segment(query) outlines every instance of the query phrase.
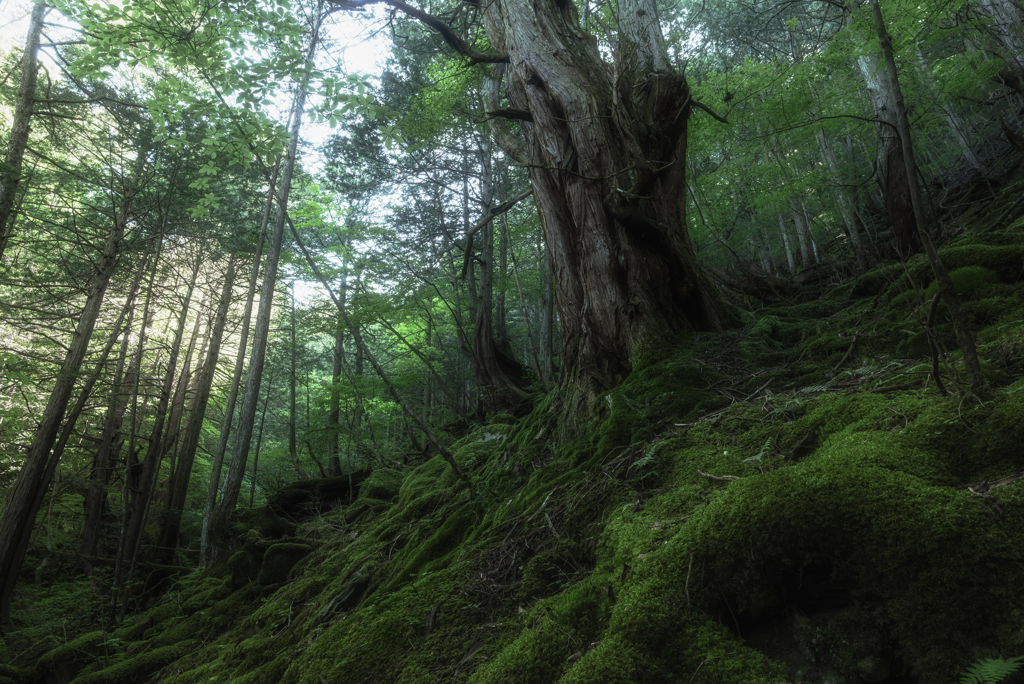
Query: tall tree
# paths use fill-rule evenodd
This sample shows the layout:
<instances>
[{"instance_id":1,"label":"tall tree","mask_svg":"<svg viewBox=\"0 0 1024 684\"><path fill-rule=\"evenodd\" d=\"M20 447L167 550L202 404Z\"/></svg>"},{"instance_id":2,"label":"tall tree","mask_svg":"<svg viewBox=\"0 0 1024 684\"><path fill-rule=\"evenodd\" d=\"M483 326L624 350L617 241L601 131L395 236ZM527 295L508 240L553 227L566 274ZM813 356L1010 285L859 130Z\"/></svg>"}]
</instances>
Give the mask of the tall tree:
<instances>
[{"instance_id":1,"label":"tall tree","mask_svg":"<svg viewBox=\"0 0 1024 684\"><path fill-rule=\"evenodd\" d=\"M596 40L581 27L575 4L546 0L532 3L498 0L482 7L489 52L474 48L443 22L399 0L381 0L438 30L450 46L474 63L502 63L509 107L491 113L519 121L535 200L552 256L563 330L560 383L574 390L568 416L581 417L586 399L621 383L636 364L662 352L684 330L720 330L725 323L717 296L702 273L687 234L685 170L687 124L695 103L683 74L673 66L665 46L654 0L621 0L613 10L616 31L609 65ZM342 8L367 3L344 1Z\"/></svg>"},{"instance_id":2,"label":"tall tree","mask_svg":"<svg viewBox=\"0 0 1024 684\"><path fill-rule=\"evenodd\" d=\"M220 537L215 543L223 544L229 517L234 510L240 491L254 426L268 340L272 307L288 206L297 154L300 131L306 103L309 74L318 44L320 27L324 19L322 3L318 2L311 18L308 48L294 95L289 128L289 141L282 165L280 179L276 187L276 213L264 267L264 275L257 320L253 334L253 344L233 452L222 488L222 494L211 518L211 534Z\"/></svg>"},{"instance_id":3,"label":"tall tree","mask_svg":"<svg viewBox=\"0 0 1024 684\"><path fill-rule=\"evenodd\" d=\"M30 129L30 120L33 112L39 65L37 57L44 18L48 6L41 0L37 0L33 6L24 50L21 59L21 77L12 126L3 165L0 168L0 260L3 256L13 225L9 225L17 191L22 175L22 165Z\"/></svg>"}]
</instances>

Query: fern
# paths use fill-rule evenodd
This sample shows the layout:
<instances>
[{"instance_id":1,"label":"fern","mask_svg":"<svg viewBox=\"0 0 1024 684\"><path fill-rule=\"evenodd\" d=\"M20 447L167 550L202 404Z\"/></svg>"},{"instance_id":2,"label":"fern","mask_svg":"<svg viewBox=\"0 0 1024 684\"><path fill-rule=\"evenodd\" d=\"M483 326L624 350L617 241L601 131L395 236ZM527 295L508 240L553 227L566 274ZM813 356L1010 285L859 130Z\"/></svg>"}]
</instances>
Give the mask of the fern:
<instances>
[{"instance_id":1,"label":"fern","mask_svg":"<svg viewBox=\"0 0 1024 684\"><path fill-rule=\"evenodd\" d=\"M742 460L745 462L760 462L764 456L769 454L774 451L775 445L773 437L768 437L758 454L749 458Z\"/></svg>"},{"instance_id":2,"label":"fern","mask_svg":"<svg viewBox=\"0 0 1024 684\"><path fill-rule=\"evenodd\" d=\"M1001 681L1019 669L1024 662L1024 656L1019 656L1008 660L1000 659L982 659L975 663L961 678L961 684L994 684Z\"/></svg>"}]
</instances>

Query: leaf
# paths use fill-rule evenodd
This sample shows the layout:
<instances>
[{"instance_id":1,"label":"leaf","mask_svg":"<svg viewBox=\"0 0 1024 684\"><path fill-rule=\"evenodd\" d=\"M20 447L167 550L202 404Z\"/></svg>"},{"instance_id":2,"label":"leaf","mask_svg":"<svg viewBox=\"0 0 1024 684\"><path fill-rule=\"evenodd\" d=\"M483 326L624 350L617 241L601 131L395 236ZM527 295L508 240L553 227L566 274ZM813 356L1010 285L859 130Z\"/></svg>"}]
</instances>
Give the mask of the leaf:
<instances>
[{"instance_id":1,"label":"leaf","mask_svg":"<svg viewBox=\"0 0 1024 684\"><path fill-rule=\"evenodd\" d=\"M986 659L976 662L961 678L961 684L994 684L1003 680L1011 674L1020 669L1024 656L1019 656L1008 660L1000 659Z\"/></svg>"}]
</instances>

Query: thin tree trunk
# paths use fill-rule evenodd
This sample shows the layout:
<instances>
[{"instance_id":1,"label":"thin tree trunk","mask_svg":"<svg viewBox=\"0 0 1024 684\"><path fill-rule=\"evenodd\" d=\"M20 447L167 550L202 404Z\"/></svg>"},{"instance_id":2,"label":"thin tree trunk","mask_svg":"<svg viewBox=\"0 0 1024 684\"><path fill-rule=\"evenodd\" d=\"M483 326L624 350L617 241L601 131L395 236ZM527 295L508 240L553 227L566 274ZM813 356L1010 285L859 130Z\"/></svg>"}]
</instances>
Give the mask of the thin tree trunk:
<instances>
[{"instance_id":1,"label":"thin tree trunk","mask_svg":"<svg viewBox=\"0 0 1024 684\"><path fill-rule=\"evenodd\" d=\"M171 485L165 518L158 545L163 549L161 563L170 564L173 559L173 551L168 550L176 547L192 469L201 434L220 351L232 296L235 277L235 258L229 260L215 319L212 323L209 347L203 367L200 373L193 398L187 430L183 438L178 465Z\"/></svg>"},{"instance_id":2,"label":"thin tree trunk","mask_svg":"<svg viewBox=\"0 0 1024 684\"><path fill-rule=\"evenodd\" d=\"M277 198L277 210L266 261L260 305L253 340L253 346L239 418L234 449L222 489L222 493L211 520L211 532L217 535L216 545L222 549L226 544L229 533L228 521L238 499L247 461L266 354L273 300L285 223L287 216L287 207L296 160L301 124L305 106L308 77L304 75L298 85L293 104L289 143L282 169ZM318 6L313 21L311 40L304 64L311 67L318 41L319 29L323 19L322 2Z\"/></svg>"},{"instance_id":3,"label":"thin tree trunk","mask_svg":"<svg viewBox=\"0 0 1024 684\"><path fill-rule=\"evenodd\" d=\"M294 280L290 288L290 362L289 385L289 412L288 435L289 452L296 472L300 479L310 479L309 475L304 469L300 462L297 441L297 422L296 389L297 380L296 367L296 357L297 353L296 340L296 329Z\"/></svg>"},{"instance_id":4,"label":"thin tree trunk","mask_svg":"<svg viewBox=\"0 0 1024 684\"><path fill-rule=\"evenodd\" d=\"M261 450L266 415L270 397L273 389L273 384L274 376L269 376L258 430L254 456L250 485L249 508L253 507L258 471L259 457Z\"/></svg>"},{"instance_id":5,"label":"thin tree trunk","mask_svg":"<svg viewBox=\"0 0 1024 684\"><path fill-rule=\"evenodd\" d=\"M891 41L884 22L879 0L869 0L876 30L884 58L887 76L895 95L896 117L909 186L911 191L912 208L916 218L921 240L934 270L941 295L948 307L973 392L978 396L986 397L990 392L979 362L973 336L970 331L969 318L963 307L948 271L942 262L937 250L927 230L927 219L917 178L917 172L909 123L901 89Z\"/></svg>"},{"instance_id":6,"label":"thin tree trunk","mask_svg":"<svg viewBox=\"0 0 1024 684\"><path fill-rule=\"evenodd\" d=\"M132 197L136 191L132 191L124 199L101 255L96 264L86 301L40 422L26 455L25 461L13 486L7 491L0 519L0 622L5 623L9 620L9 612L13 591L32 529L33 500L49 485L45 480L47 462L55 441L102 306L107 287L117 262L129 216Z\"/></svg>"},{"instance_id":7,"label":"thin tree trunk","mask_svg":"<svg viewBox=\"0 0 1024 684\"><path fill-rule=\"evenodd\" d=\"M338 310L357 346L363 353L387 388L394 401L402 410L421 430L448 464L452 467L453 471L466 487L472 487L472 482L456 462L452 453L438 440L433 432L408 405L394 386L389 377L366 345L358 328L353 323L328 282L323 276L318 266L304 245L298 232L292 223L292 234L304 257L319 281L328 293Z\"/></svg>"},{"instance_id":8,"label":"thin tree trunk","mask_svg":"<svg viewBox=\"0 0 1024 684\"><path fill-rule=\"evenodd\" d=\"M205 564L208 560L208 540L210 523L216 502L225 452L227 448L241 377L244 369L245 353L247 347L251 317L265 237L273 204L280 159L274 167L268 187L267 200L259 233L257 249L254 258L243 315L238 347L230 389L221 424L220 437L213 455L201 529L200 548L200 560Z\"/></svg>"},{"instance_id":9,"label":"thin tree trunk","mask_svg":"<svg viewBox=\"0 0 1024 684\"><path fill-rule=\"evenodd\" d=\"M14 206L17 189L21 178L24 153L27 146L30 129L30 120L33 112L39 64L37 58L44 18L47 7L41 0L37 0L32 9L25 47L21 59L21 76L12 124L3 166L0 166L0 260L2 260L13 227L9 230L8 225Z\"/></svg>"},{"instance_id":10,"label":"thin tree trunk","mask_svg":"<svg viewBox=\"0 0 1024 684\"><path fill-rule=\"evenodd\" d=\"M550 390L556 383L554 359L554 350L553 339L555 308L554 283L551 254L546 242L542 240L541 247L543 254L541 261L542 301L539 337L539 373L545 389Z\"/></svg>"},{"instance_id":11,"label":"thin tree trunk","mask_svg":"<svg viewBox=\"0 0 1024 684\"><path fill-rule=\"evenodd\" d=\"M778 217L780 232L789 270L791 274L796 272L796 266L794 254L791 243L790 237L788 233L788 227L782 214L779 214Z\"/></svg>"},{"instance_id":12,"label":"thin tree trunk","mask_svg":"<svg viewBox=\"0 0 1024 684\"><path fill-rule=\"evenodd\" d=\"M481 258L479 287L477 296L473 343L473 357L478 393L485 410L490 414L511 409L530 398L525 388L528 383L524 369L515 359L510 357L496 344L493 321L494 246L493 221L488 221L480 232ZM488 215L493 204L494 191L490 142L486 140L482 143L481 156L481 196L484 216ZM467 239L467 250L471 246Z\"/></svg>"},{"instance_id":13,"label":"thin tree trunk","mask_svg":"<svg viewBox=\"0 0 1024 684\"><path fill-rule=\"evenodd\" d=\"M163 435L168 415L174 381L190 305L199 271L200 261L198 258L194 265L182 309L179 315L169 355L148 445L135 492L126 487L130 500L128 522L122 538L115 565L112 609L119 602L119 617L123 617L127 609L127 601L131 581L138 558L144 528L159 471L162 453Z\"/></svg>"},{"instance_id":14,"label":"thin tree trunk","mask_svg":"<svg viewBox=\"0 0 1024 684\"><path fill-rule=\"evenodd\" d=\"M88 489L85 496L82 540L79 550L83 558L83 569L88 573L92 567L92 558L96 556L99 533L108 498L108 487L113 468L113 462L123 443L121 427L127 406L127 400L138 370L132 365L125 375L125 366L128 355L135 310L134 303L138 294L138 287L145 272L149 249L145 258L139 267L135 285L127 301L129 305L128 316L114 374L100 441L94 461Z\"/></svg>"}]
</instances>

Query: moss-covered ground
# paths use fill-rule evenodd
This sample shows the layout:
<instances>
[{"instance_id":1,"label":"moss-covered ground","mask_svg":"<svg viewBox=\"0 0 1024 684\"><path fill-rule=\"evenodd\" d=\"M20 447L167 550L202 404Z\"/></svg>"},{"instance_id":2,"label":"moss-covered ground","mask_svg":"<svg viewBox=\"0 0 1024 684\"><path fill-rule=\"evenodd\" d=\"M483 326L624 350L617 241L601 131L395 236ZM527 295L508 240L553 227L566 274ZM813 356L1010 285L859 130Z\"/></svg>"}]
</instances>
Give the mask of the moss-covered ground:
<instances>
[{"instance_id":1,"label":"moss-covered ground","mask_svg":"<svg viewBox=\"0 0 1024 684\"><path fill-rule=\"evenodd\" d=\"M148 613L112 633L92 632L0 674L41 679L59 671L60 681L289 684L470 682L474 684L620 683L953 682L976 659L1024 654L1024 480L1012 479L1024 472L1024 224L969 231L942 250L970 312L994 396L984 402L967 395L952 331L940 313L931 331L924 329L934 279L923 260L881 266L857 278L828 285L780 307L739 313L745 325L729 332L684 338L673 355L632 374L621 387L596 398L590 429L559 443L562 397L557 391L539 398L529 416L480 424L449 447L474 484L466 490L439 456L403 471L381 471L366 481L357 500L271 540L263 518L243 535L246 543L228 563L188 578ZM949 394L939 392L933 374L929 333L941 351L940 376Z\"/></svg>"}]
</instances>

